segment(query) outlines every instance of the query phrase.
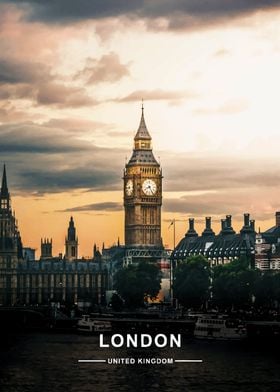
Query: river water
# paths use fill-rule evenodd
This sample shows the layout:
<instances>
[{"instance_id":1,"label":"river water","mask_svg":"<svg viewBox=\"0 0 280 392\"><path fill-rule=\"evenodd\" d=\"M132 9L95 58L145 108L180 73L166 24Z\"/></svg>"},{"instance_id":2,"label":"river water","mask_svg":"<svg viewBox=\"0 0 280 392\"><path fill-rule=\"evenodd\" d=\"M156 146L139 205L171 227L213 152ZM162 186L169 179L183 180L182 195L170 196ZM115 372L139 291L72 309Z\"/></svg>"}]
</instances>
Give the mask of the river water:
<instances>
[{"instance_id":1,"label":"river water","mask_svg":"<svg viewBox=\"0 0 280 392\"><path fill-rule=\"evenodd\" d=\"M68 392L145 391L228 392L280 392L280 357L278 348L274 345L234 342L199 341L182 337L182 347L173 349L161 349L157 348L141 349L99 349L99 336L84 336L73 334L30 333L26 334L1 336L0 373L0 390L4 392ZM153 365L110 365L106 363L78 363L78 359L94 359L125 358L145 358L202 359L203 363L180 363Z\"/></svg>"}]
</instances>

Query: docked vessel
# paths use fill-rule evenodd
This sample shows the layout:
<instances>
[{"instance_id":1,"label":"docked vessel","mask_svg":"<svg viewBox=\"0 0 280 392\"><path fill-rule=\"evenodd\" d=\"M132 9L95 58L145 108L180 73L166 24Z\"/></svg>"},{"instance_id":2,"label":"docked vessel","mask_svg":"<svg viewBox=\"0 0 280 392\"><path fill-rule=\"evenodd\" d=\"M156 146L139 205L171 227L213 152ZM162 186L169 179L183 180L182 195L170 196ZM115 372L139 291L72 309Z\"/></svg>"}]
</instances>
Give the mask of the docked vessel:
<instances>
[{"instance_id":1,"label":"docked vessel","mask_svg":"<svg viewBox=\"0 0 280 392\"><path fill-rule=\"evenodd\" d=\"M228 318L225 316L219 316L217 315L213 316L205 315L198 318L195 324L194 335L196 338L203 339L231 340L241 340L247 337L247 332L245 324L240 321L241 320Z\"/></svg>"},{"instance_id":2,"label":"docked vessel","mask_svg":"<svg viewBox=\"0 0 280 392\"><path fill-rule=\"evenodd\" d=\"M112 330L112 325L111 321L107 320L98 319L98 320L94 318L89 315L83 315L81 319L78 321L77 326L77 331L82 332L92 333L99 332L111 332Z\"/></svg>"}]
</instances>

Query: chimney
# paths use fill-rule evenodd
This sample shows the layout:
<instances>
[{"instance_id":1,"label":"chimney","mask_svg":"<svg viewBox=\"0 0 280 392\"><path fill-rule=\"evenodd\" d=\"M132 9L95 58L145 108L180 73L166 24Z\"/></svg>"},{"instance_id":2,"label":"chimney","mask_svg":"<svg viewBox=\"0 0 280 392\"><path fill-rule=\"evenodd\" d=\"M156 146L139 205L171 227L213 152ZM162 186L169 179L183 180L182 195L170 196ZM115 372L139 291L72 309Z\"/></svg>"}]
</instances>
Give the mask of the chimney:
<instances>
[{"instance_id":1,"label":"chimney","mask_svg":"<svg viewBox=\"0 0 280 392\"><path fill-rule=\"evenodd\" d=\"M226 218L226 226L227 228L231 228L231 220L232 216L231 215L227 215Z\"/></svg>"},{"instance_id":2,"label":"chimney","mask_svg":"<svg viewBox=\"0 0 280 392\"><path fill-rule=\"evenodd\" d=\"M185 236L188 237L197 237L198 235L195 230L194 227L194 220L193 218L189 218L189 228Z\"/></svg>"},{"instance_id":3,"label":"chimney","mask_svg":"<svg viewBox=\"0 0 280 392\"><path fill-rule=\"evenodd\" d=\"M221 230L223 231L226 227L226 220L225 219L221 219Z\"/></svg>"},{"instance_id":4,"label":"chimney","mask_svg":"<svg viewBox=\"0 0 280 392\"><path fill-rule=\"evenodd\" d=\"M244 216L244 226L249 226L250 225L249 220L250 222L250 214L249 213L245 213Z\"/></svg>"},{"instance_id":5,"label":"chimney","mask_svg":"<svg viewBox=\"0 0 280 392\"><path fill-rule=\"evenodd\" d=\"M210 230L211 228L211 217L207 217L205 218L206 222L206 229Z\"/></svg>"},{"instance_id":6,"label":"chimney","mask_svg":"<svg viewBox=\"0 0 280 392\"><path fill-rule=\"evenodd\" d=\"M203 232L202 231L202 236L211 236L215 235L215 234L211 227L211 217L206 217L205 220L205 228Z\"/></svg>"},{"instance_id":7,"label":"chimney","mask_svg":"<svg viewBox=\"0 0 280 392\"><path fill-rule=\"evenodd\" d=\"M251 230L255 232L255 220L250 220L250 226Z\"/></svg>"},{"instance_id":8,"label":"chimney","mask_svg":"<svg viewBox=\"0 0 280 392\"><path fill-rule=\"evenodd\" d=\"M194 219L193 218L189 218L189 230L192 231L194 230Z\"/></svg>"},{"instance_id":9,"label":"chimney","mask_svg":"<svg viewBox=\"0 0 280 392\"><path fill-rule=\"evenodd\" d=\"M276 226L279 227L280 227L280 211L277 211L275 215L276 215Z\"/></svg>"}]
</instances>

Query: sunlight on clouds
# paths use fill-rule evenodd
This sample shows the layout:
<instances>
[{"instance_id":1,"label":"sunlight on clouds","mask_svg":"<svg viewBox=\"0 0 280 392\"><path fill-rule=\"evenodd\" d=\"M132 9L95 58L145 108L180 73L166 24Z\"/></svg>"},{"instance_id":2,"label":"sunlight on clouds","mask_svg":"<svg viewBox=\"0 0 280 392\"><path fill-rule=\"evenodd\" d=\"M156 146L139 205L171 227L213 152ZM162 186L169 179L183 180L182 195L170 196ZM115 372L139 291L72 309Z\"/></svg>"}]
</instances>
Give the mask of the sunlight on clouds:
<instances>
[{"instance_id":1,"label":"sunlight on clouds","mask_svg":"<svg viewBox=\"0 0 280 392\"><path fill-rule=\"evenodd\" d=\"M230 213L229 197L233 192L232 206L237 227L242 225L242 210L255 213L263 229L272 224L274 210L279 209L277 196L279 189L273 184L277 179L280 136L279 104L280 98L280 12L276 10L249 12L252 6L230 19L225 9L223 15L215 15L197 3L197 15L191 15L186 11L180 16L166 9L168 1L157 15L155 10L162 2L156 2L140 11L135 4L138 14L131 18L129 13L114 12L95 17L97 11L88 4L92 18L85 13L75 20L73 9L69 9L71 22L59 19L50 3L45 5L49 13L42 16L39 9L33 15L33 21L25 19L23 13L13 6L4 9L1 15L0 46L0 121L2 132L21 141L21 149L29 147L28 153L23 151L1 152L11 168L14 190L19 192L13 200L25 244L38 248L42 237L46 236L55 238L54 249L56 254L63 251L64 237L71 212L60 211L95 203L122 203L122 169L133 148L133 138L139 124L142 97L144 101L146 123L153 139L154 154L161 162L164 177L164 199L169 206L163 213L163 242L172 244L172 232L168 230L169 220L178 219L177 240L187 231L186 221L191 214L198 218L197 231L203 230L203 215L213 210L215 231L219 231L221 214ZM91 255L93 243L112 245L120 237L123 242L123 215L122 211L77 211L73 213L82 249L81 254ZM29 134L33 132L32 140L24 142ZM182 2L176 2L176 6L184 8ZM38 170L30 173L32 164Z\"/></svg>"}]
</instances>

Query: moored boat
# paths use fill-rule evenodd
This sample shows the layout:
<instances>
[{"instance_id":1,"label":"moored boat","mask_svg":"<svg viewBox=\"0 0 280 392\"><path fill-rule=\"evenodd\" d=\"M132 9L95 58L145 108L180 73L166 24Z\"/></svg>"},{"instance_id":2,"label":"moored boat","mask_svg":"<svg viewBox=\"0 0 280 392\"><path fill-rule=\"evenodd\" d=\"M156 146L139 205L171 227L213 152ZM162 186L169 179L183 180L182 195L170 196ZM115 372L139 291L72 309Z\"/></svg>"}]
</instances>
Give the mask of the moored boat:
<instances>
[{"instance_id":1,"label":"moored boat","mask_svg":"<svg viewBox=\"0 0 280 392\"><path fill-rule=\"evenodd\" d=\"M216 316L205 315L198 317L198 318L195 324L194 335L197 339L202 339L233 340L241 340L247 337L247 332L245 324L238 319L227 318L226 316L221 316L215 315Z\"/></svg>"},{"instance_id":2,"label":"moored boat","mask_svg":"<svg viewBox=\"0 0 280 392\"><path fill-rule=\"evenodd\" d=\"M77 330L80 332L94 333L97 332L111 332L112 330L112 325L111 321L107 320L96 319L92 317L89 315L83 315L81 319L78 321L77 326Z\"/></svg>"}]
</instances>

